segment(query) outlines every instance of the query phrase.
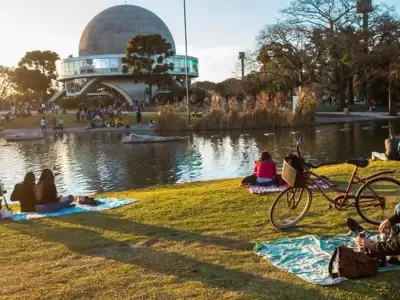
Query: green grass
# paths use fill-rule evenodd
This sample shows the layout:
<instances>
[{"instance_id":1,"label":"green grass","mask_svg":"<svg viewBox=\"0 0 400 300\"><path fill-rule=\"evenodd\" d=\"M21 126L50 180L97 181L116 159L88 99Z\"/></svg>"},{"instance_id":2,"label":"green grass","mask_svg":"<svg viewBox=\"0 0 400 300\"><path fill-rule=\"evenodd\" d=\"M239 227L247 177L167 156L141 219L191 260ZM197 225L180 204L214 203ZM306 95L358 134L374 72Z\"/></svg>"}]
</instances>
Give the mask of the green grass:
<instances>
[{"instance_id":1,"label":"green grass","mask_svg":"<svg viewBox=\"0 0 400 300\"><path fill-rule=\"evenodd\" d=\"M309 284L293 275L280 270L254 254L253 245L258 240L273 240L283 237L292 237L313 234L326 236L347 233L344 223L346 216L357 216L354 209L345 212L329 211L327 203L315 191L313 205L308 215L297 227L282 232L269 225L268 212L275 195L261 196L250 195L245 189L238 187L240 179L187 184L107 194L111 196L138 198L140 202L112 211L72 215L50 219L21 222L0 221L1 248L0 253L3 261L0 265L0 298L9 299L217 299L397 299L400 286L398 275L391 272L382 273L373 278L346 282L334 287L325 288ZM352 166L340 165L322 168L318 172L341 182L346 181ZM375 162L360 172L365 175L384 169L398 169L398 162Z\"/></svg>"},{"instance_id":2,"label":"green grass","mask_svg":"<svg viewBox=\"0 0 400 300\"><path fill-rule=\"evenodd\" d=\"M52 127L51 121L53 116L50 114L45 114L47 115L35 115L31 117L27 118L14 119L14 120L8 122L4 121L0 121L0 127L7 129L29 129L40 128L40 119L45 116L48 122L48 128ZM65 123L63 127L68 128L85 127L88 123L88 121L77 122L75 113L68 113L57 116L57 118L62 117ZM157 116L153 113L143 113L142 116L142 124L147 124L151 120L155 120ZM122 116L123 123L131 125L136 124L136 116L131 114L126 116Z\"/></svg>"}]
</instances>

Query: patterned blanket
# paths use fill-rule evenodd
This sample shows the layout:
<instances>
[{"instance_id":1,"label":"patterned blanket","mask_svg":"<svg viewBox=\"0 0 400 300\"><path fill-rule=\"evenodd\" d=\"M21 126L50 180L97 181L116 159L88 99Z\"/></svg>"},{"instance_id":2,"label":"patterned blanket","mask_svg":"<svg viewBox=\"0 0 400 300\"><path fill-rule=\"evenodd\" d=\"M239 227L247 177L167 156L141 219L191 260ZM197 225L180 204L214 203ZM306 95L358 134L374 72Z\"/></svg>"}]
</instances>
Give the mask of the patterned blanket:
<instances>
[{"instance_id":1,"label":"patterned blanket","mask_svg":"<svg viewBox=\"0 0 400 300\"><path fill-rule=\"evenodd\" d=\"M258 186L253 186L251 185L246 187L249 191L250 193L255 194L279 193L283 191L290 186L288 185L272 186L268 187ZM312 184L308 187L312 189L317 189L317 183L321 189L329 189L329 187L326 183L321 180L318 179L312 180ZM325 178L326 181L333 186L337 186L335 184L331 182L328 178Z\"/></svg>"}]
</instances>

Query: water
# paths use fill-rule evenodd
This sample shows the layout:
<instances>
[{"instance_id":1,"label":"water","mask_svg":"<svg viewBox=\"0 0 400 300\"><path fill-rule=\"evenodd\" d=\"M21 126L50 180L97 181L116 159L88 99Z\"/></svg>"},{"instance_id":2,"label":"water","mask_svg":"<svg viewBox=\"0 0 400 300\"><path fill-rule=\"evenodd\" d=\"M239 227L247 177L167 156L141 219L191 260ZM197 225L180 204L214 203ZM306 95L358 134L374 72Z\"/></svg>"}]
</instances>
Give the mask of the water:
<instances>
[{"instance_id":1,"label":"water","mask_svg":"<svg viewBox=\"0 0 400 300\"><path fill-rule=\"evenodd\" d=\"M252 172L253 166L261 150L269 151L279 166L286 155L295 150L296 139L302 134L304 142L302 147L304 156L314 161L342 161L351 157L369 156L372 150L384 152L383 140L388 137L388 129L381 127L388 125L388 121L332 125L303 129L301 133L292 134L290 129L251 131L214 132L194 133L187 142L181 143L144 144L126 145L120 144L126 133L87 133L56 135L49 134L44 141L7 143L0 136L0 177L8 190L12 190L13 186L22 179L26 171L33 171L38 177L43 167L48 167L58 172L57 185L60 193L72 192L76 195L81 194L142 188L155 185L245 176ZM340 131L344 128L351 129L348 131Z\"/></svg>"}]
</instances>

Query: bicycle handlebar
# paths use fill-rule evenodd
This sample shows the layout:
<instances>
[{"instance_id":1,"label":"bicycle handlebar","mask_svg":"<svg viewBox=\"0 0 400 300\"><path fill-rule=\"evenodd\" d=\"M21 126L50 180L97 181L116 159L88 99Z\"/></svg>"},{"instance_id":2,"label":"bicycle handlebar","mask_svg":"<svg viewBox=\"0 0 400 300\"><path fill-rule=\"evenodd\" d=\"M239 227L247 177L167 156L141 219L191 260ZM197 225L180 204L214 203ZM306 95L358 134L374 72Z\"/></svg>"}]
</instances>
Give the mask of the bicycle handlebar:
<instances>
[{"instance_id":1,"label":"bicycle handlebar","mask_svg":"<svg viewBox=\"0 0 400 300\"><path fill-rule=\"evenodd\" d=\"M315 169L323 166L332 165L338 164L338 162L336 161L321 163L315 165L311 163L306 161L304 157L303 157L301 153L300 146L302 143L303 141L301 136L297 141L296 146L297 153L300 159L303 160L304 164L308 167L310 168L314 168Z\"/></svg>"}]
</instances>

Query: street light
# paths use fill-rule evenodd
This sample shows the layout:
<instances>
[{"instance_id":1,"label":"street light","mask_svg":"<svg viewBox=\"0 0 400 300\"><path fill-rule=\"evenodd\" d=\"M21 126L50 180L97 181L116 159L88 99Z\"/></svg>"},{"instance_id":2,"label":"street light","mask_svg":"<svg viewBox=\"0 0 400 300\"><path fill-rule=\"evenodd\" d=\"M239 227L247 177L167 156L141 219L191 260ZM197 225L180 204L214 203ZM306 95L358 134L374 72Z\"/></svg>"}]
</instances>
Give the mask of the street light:
<instances>
[{"instance_id":1,"label":"street light","mask_svg":"<svg viewBox=\"0 0 400 300\"><path fill-rule=\"evenodd\" d=\"M186 86L186 94L187 106L188 122L190 125L191 121L190 115L189 98L189 85L188 66L188 54L187 35L187 30L186 11L186 0L183 0L184 14L184 21L185 41L185 66Z\"/></svg>"}]
</instances>

